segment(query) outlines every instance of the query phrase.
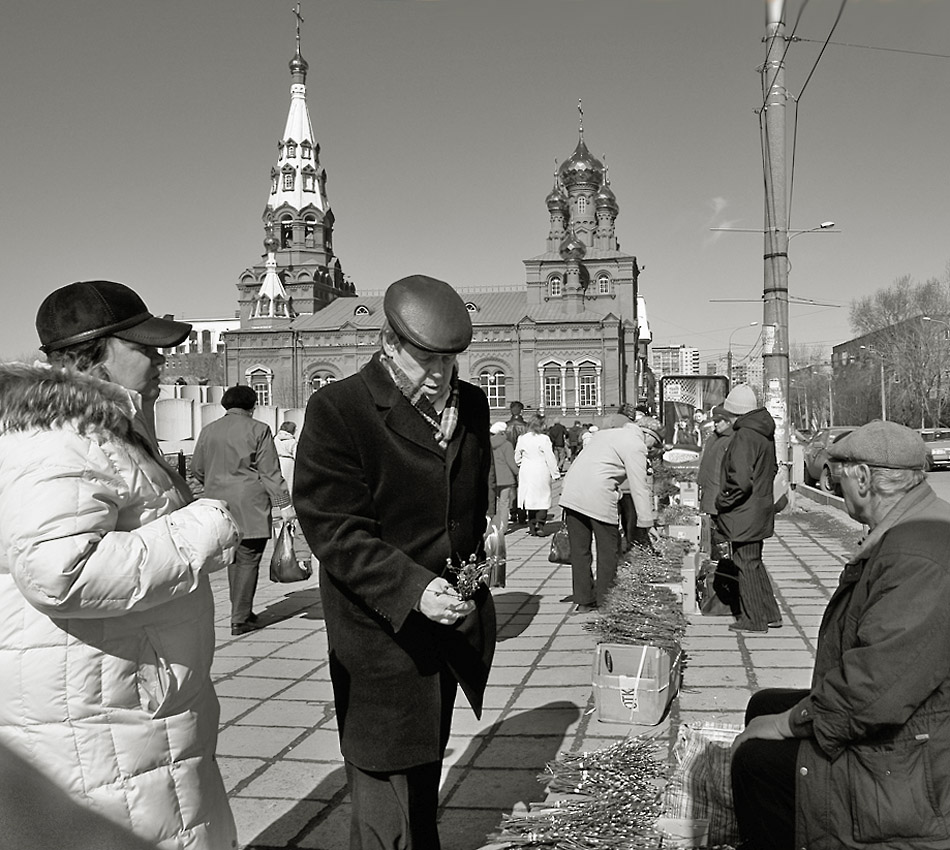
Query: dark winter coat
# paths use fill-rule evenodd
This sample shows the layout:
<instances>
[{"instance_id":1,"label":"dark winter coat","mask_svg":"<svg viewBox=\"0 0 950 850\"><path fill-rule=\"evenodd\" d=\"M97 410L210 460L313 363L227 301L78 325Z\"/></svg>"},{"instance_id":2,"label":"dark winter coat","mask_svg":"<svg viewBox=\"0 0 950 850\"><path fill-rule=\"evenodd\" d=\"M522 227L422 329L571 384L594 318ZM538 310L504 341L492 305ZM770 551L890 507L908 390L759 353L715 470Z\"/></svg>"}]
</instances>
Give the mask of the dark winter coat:
<instances>
[{"instance_id":1,"label":"dark winter coat","mask_svg":"<svg viewBox=\"0 0 950 850\"><path fill-rule=\"evenodd\" d=\"M481 389L459 381L458 425L446 450L437 444L432 427L399 391L377 356L357 374L326 386L311 396L298 444L294 501L301 526L320 564L320 588L329 643L330 665L343 757L364 770L390 772L440 760L445 745L440 728L453 709L439 681L456 679L479 716L495 643L495 615L491 596L484 586L475 597L477 609L455 627L434 623L414 609L427 585L439 574L447 578L446 559L458 561L483 552L491 458L488 403Z\"/></svg>"},{"instance_id":2,"label":"dark winter coat","mask_svg":"<svg viewBox=\"0 0 950 850\"><path fill-rule=\"evenodd\" d=\"M775 422L765 408L759 408L737 418L733 424L734 434L723 456L719 492L715 505L719 530L729 542L750 542L763 540L772 536L774 532L773 480L777 472L774 437Z\"/></svg>"},{"instance_id":3,"label":"dark winter coat","mask_svg":"<svg viewBox=\"0 0 950 850\"><path fill-rule=\"evenodd\" d=\"M809 696L791 711L793 733L805 737L798 753L796 846L817 850L832 848L943 850L950 847L950 563L950 507L924 482L908 493L885 517L846 566L821 623L813 683Z\"/></svg>"},{"instance_id":4,"label":"dark winter coat","mask_svg":"<svg viewBox=\"0 0 950 850\"><path fill-rule=\"evenodd\" d=\"M494 485L496 489L517 484L518 468L514 456L514 449L507 437L507 433L491 434L491 445L493 453L495 478Z\"/></svg>"},{"instance_id":5,"label":"dark winter coat","mask_svg":"<svg viewBox=\"0 0 950 850\"><path fill-rule=\"evenodd\" d=\"M723 456L731 440L734 430L730 427L721 434L712 431L706 440L702 450L697 476L697 485L699 489L700 501L699 507L701 512L712 515L717 513L716 502L720 489Z\"/></svg>"}]
</instances>

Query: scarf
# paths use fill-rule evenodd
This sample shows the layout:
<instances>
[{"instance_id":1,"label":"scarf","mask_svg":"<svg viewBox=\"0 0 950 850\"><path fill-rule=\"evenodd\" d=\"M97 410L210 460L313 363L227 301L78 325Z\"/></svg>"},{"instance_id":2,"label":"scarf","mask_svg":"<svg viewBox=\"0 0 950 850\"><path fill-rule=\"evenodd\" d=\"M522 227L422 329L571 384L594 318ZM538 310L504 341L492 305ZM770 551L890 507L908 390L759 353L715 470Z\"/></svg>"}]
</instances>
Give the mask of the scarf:
<instances>
[{"instance_id":1,"label":"scarf","mask_svg":"<svg viewBox=\"0 0 950 850\"><path fill-rule=\"evenodd\" d=\"M431 402L425 395L421 386L415 387L406 375L391 358L380 352L380 361L389 373L400 392L433 428L435 440L442 449L446 449L456 429L458 422L458 370L456 365L450 383L450 392L444 408L440 416Z\"/></svg>"}]
</instances>

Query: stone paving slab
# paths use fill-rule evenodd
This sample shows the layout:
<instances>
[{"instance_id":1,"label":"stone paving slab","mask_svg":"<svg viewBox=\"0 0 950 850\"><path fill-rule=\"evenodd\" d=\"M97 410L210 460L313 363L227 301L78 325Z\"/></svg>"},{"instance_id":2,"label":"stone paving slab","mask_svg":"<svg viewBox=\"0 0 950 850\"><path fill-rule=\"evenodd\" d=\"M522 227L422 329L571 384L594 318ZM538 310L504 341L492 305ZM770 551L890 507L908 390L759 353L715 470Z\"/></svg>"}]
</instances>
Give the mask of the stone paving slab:
<instances>
[{"instance_id":1,"label":"stone paving slab","mask_svg":"<svg viewBox=\"0 0 950 850\"><path fill-rule=\"evenodd\" d=\"M691 615L685 639L682 689L663 721L654 727L600 722L594 710L589 673L596 637L584 627L595 618L570 615L570 567L547 563L548 543L517 529L508 533L508 587L493 590L499 613L500 637L482 716L477 719L460 696L443 772L440 829L444 850L477 850L514 806L544 800L545 790L535 777L562 752L600 749L634 734L649 734L667 749L680 723L704 720L739 723L748 698L757 687L808 686L821 613L835 586L856 525L837 521L833 508L816 507L799 498L799 509L778 516L775 537L765 543L764 556L786 624L763 635L738 635L727 629L732 618ZM219 759L238 825L241 846L250 850L347 850L349 807L329 682L326 636L315 578L299 585L275 585L266 580L266 566L255 602L266 628L234 639L229 632L226 576L215 574L212 582L216 600L218 649L213 672L222 707Z\"/></svg>"}]
</instances>

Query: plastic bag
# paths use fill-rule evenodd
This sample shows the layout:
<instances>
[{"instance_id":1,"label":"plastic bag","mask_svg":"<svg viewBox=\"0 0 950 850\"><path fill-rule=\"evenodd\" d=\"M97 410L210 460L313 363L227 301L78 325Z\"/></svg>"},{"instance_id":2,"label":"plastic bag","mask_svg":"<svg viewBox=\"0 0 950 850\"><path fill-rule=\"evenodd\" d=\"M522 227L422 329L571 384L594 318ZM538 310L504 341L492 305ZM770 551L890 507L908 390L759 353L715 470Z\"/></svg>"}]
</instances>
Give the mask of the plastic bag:
<instances>
[{"instance_id":1,"label":"plastic bag","mask_svg":"<svg viewBox=\"0 0 950 850\"><path fill-rule=\"evenodd\" d=\"M288 583L306 580L312 576L312 568L308 562L298 562L294 549L293 540L294 525L291 521L283 522L276 534L274 549L270 563L270 580L279 583Z\"/></svg>"},{"instance_id":2,"label":"plastic bag","mask_svg":"<svg viewBox=\"0 0 950 850\"><path fill-rule=\"evenodd\" d=\"M506 587L506 543L504 534L499 530L493 521L489 518L484 541L484 545L486 556L491 564L491 568L488 583L490 587Z\"/></svg>"}]
</instances>

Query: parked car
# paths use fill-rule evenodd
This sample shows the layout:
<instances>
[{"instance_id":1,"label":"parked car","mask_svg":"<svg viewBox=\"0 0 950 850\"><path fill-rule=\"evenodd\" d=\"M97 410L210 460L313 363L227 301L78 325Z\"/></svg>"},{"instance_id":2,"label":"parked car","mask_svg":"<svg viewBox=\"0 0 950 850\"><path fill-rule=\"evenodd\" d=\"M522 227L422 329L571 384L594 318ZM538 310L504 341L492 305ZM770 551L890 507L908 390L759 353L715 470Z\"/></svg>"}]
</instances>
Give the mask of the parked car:
<instances>
[{"instance_id":1,"label":"parked car","mask_svg":"<svg viewBox=\"0 0 950 850\"><path fill-rule=\"evenodd\" d=\"M828 447L853 431L858 426L835 426L821 429L805 444L803 452L804 456L804 479L806 484L818 487L827 492L838 492L838 484L832 475L828 452Z\"/></svg>"},{"instance_id":2,"label":"parked car","mask_svg":"<svg viewBox=\"0 0 950 850\"><path fill-rule=\"evenodd\" d=\"M934 429L920 429L919 431L927 447L928 453L928 470L950 469L950 429Z\"/></svg>"}]
</instances>

